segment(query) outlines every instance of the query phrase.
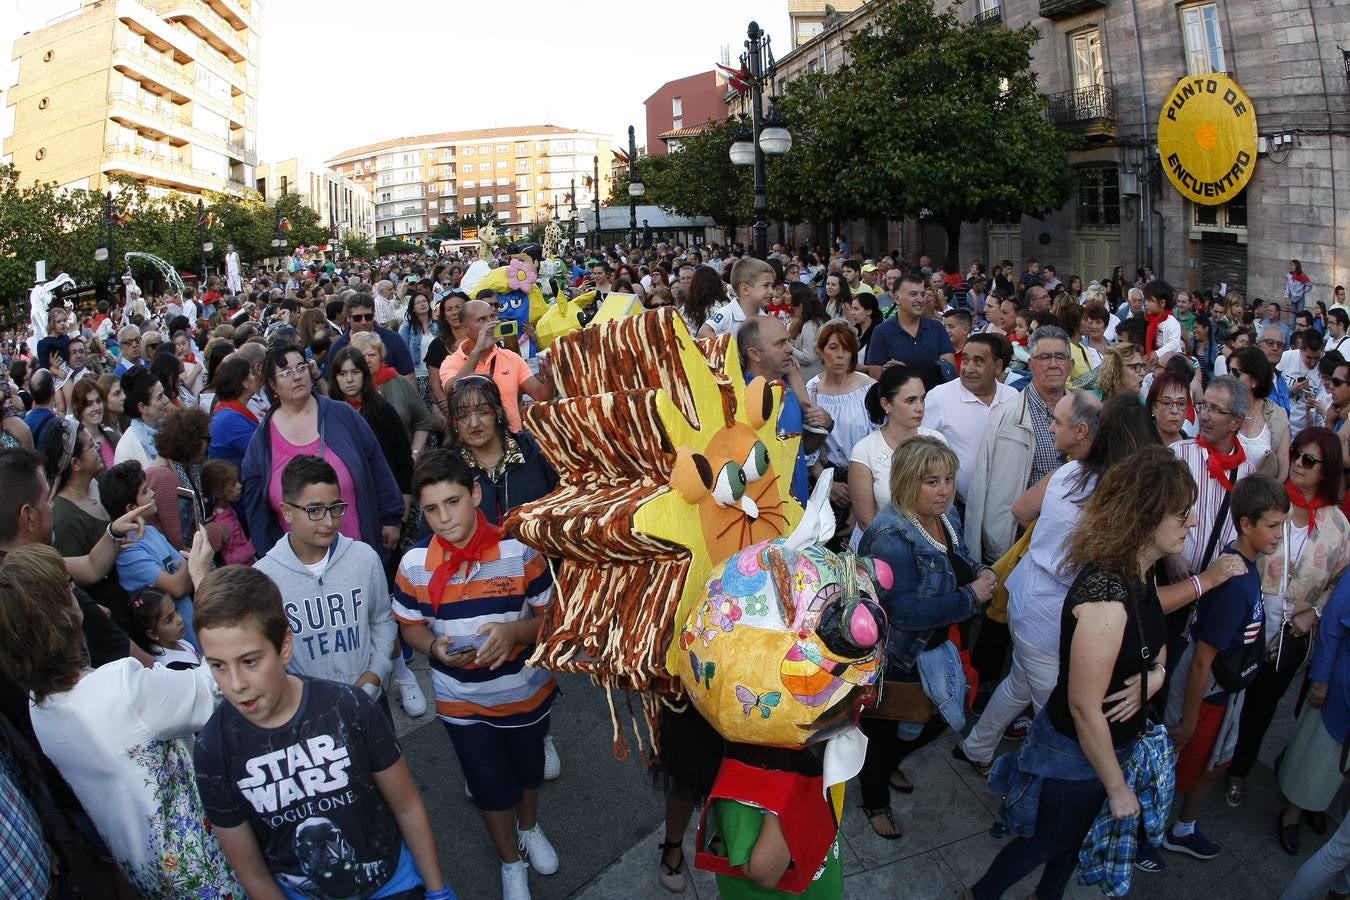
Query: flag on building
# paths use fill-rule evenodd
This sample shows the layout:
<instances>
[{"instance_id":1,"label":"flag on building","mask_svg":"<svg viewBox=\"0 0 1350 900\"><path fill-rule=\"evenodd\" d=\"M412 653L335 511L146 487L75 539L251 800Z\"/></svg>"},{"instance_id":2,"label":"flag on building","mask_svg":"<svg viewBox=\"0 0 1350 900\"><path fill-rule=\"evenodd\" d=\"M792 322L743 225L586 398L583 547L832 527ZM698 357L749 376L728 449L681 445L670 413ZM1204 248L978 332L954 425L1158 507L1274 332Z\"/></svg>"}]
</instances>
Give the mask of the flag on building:
<instances>
[{"instance_id":1,"label":"flag on building","mask_svg":"<svg viewBox=\"0 0 1350 900\"><path fill-rule=\"evenodd\" d=\"M720 64L715 64L716 69L727 81L732 90L739 94L748 92L750 73L744 64L738 71Z\"/></svg>"}]
</instances>

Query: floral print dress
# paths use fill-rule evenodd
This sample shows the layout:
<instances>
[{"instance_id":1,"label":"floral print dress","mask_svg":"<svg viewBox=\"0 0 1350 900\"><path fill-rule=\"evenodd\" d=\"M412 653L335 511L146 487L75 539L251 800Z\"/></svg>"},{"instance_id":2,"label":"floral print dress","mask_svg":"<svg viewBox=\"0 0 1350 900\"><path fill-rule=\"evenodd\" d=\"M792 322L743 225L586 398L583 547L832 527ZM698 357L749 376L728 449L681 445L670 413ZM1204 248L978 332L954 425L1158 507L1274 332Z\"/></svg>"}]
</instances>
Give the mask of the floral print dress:
<instances>
[{"instance_id":1,"label":"floral print dress","mask_svg":"<svg viewBox=\"0 0 1350 900\"><path fill-rule=\"evenodd\" d=\"M43 750L75 792L137 896L145 898L241 898L245 896L207 822L197 789L192 758L192 737L209 719L215 707L214 681L207 667L189 670L147 669L134 659L123 659L88 673L70 690L31 704L32 723Z\"/></svg>"}]
</instances>

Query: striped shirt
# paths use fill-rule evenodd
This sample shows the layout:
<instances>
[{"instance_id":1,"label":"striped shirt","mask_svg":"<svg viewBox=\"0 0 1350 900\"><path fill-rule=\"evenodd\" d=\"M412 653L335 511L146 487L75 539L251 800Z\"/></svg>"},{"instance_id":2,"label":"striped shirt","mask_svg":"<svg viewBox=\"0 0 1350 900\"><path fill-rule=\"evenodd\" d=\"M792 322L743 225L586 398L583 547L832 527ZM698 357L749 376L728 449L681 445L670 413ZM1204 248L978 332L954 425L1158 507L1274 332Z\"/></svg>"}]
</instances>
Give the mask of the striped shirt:
<instances>
[{"instance_id":1,"label":"striped shirt","mask_svg":"<svg viewBox=\"0 0 1350 900\"><path fill-rule=\"evenodd\" d=\"M1172 445L1173 453L1186 464L1198 488L1198 498L1193 510L1198 520L1197 526L1188 532L1182 555L1192 573L1198 573L1205 568L1203 559L1225 492L1221 483L1208 475L1208 452L1193 439L1187 439ZM1221 531L1210 561L1222 553L1224 548L1238 537L1230 512L1226 512L1221 527ZM1238 466L1236 480L1251 475L1255 468L1249 459Z\"/></svg>"},{"instance_id":2,"label":"striped shirt","mask_svg":"<svg viewBox=\"0 0 1350 900\"><path fill-rule=\"evenodd\" d=\"M438 606L432 603L428 588L435 570L446 556L432 536L411 547L400 562L392 597L393 615L402 625L426 624L436 637L451 636L457 643L475 635L485 624L517 622L547 608L553 592L553 579L542 554L513 539L506 538L484 551L483 558L449 580ZM475 664L459 667L446 666L433 657L430 661L438 716L451 724L487 723L497 727L520 727L535 723L549 712L556 686L552 673L525 665L534 648L532 644L518 646L495 671Z\"/></svg>"}]
</instances>

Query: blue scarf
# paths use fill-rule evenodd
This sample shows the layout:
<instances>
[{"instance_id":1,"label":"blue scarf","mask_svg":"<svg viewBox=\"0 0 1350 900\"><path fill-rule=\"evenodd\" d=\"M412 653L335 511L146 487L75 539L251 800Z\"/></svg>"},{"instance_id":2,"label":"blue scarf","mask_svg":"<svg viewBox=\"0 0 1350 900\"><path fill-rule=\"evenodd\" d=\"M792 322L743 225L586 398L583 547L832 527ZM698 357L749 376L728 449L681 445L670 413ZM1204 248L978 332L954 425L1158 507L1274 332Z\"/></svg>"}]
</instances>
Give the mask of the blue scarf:
<instances>
[{"instance_id":1,"label":"blue scarf","mask_svg":"<svg viewBox=\"0 0 1350 900\"><path fill-rule=\"evenodd\" d=\"M149 457L153 460L158 454L156 444L156 430L151 428L142 420L138 418L130 419L130 429L136 436L141 443Z\"/></svg>"}]
</instances>

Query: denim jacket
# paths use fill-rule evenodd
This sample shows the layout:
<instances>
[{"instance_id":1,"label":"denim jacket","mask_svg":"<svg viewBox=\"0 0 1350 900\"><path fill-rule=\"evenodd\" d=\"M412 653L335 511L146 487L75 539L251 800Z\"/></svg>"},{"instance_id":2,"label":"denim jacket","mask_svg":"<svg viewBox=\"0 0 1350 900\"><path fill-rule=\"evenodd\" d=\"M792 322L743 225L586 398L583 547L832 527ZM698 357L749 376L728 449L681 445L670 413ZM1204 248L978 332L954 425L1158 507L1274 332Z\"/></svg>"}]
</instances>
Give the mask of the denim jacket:
<instances>
[{"instance_id":1,"label":"denim jacket","mask_svg":"<svg viewBox=\"0 0 1350 900\"><path fill-rule=\"evenodd\" d=\"M955 573L946 554L933 546L917 526L890 504L880 511L861 539L858 553L884 560L894 574L891 589L881 592L881 600L889 619L888 664L892 672L903 674L902 680L911 680L918 654L922 652L934 632L970 618L981 610L983 605L969 585L957 588ZM972 558L962 536L962 525L954 508L945 513L955 532L955 552L978 574L984 568Z\"/></svg>"}]
</instances>

